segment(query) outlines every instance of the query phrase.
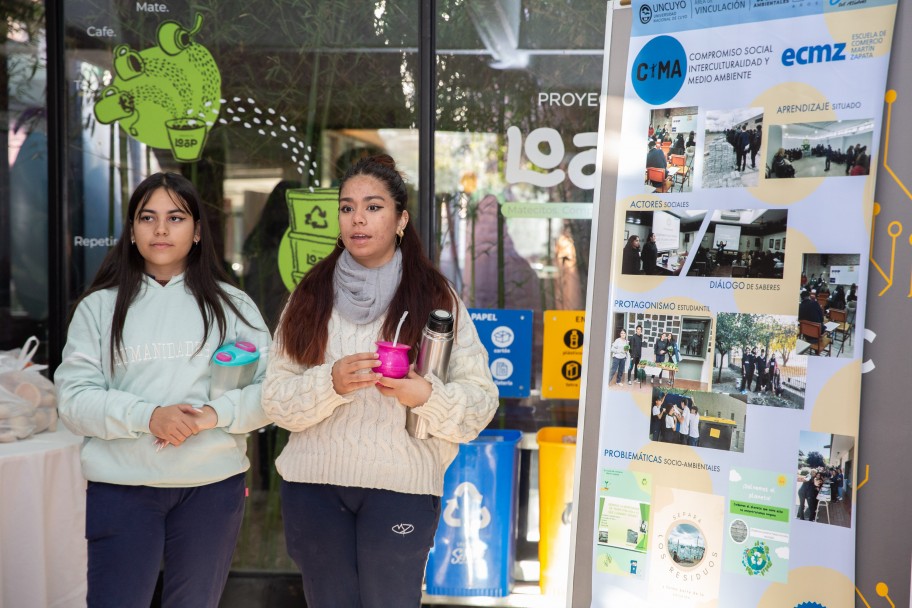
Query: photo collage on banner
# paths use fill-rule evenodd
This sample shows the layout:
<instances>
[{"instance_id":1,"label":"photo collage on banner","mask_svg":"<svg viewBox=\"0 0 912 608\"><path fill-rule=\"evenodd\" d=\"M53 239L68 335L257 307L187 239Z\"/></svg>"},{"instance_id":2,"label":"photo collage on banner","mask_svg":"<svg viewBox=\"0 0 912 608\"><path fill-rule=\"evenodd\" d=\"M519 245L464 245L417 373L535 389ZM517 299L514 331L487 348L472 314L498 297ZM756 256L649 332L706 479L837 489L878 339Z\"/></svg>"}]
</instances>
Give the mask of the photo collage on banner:
<instances>
[{"instance_id":1,"label":"photo collage on banner","mask_svg":"<svg viewBox=\"0 0 912 608\"><path fill-rule=\"evenodd\" d=\"M750 0L739 2L654 3L634 0L629 53L626 73L616 201L600 201L601 209L614 209L614 229L597 478L582 481L596 486L592 584L592 606L766 608L854 606L855 538L854 490L858 481L857 444L870 230L883 100L896 5L888 0Z\"/></svg>"}]
</instances>

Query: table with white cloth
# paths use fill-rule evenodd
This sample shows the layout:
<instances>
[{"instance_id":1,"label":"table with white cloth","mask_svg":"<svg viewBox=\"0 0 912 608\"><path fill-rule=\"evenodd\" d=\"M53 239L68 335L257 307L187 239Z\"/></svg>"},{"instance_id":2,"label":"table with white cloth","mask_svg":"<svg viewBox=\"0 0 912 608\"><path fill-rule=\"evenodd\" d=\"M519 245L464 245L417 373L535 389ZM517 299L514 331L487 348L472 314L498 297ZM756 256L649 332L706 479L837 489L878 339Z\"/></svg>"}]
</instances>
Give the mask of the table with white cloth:
<instances>
[{"instance_id":1,"label":"table with white cloth","mask_svg":"<svg viewBox=\"0 0 912 608\"><path fill-rule=\"evenodd\" d=\"M79 454L82 438L72 434L60 424L56 432L39 433L30 438L10 443L0 443L0 608L55 608L84 607L86 603L87 548L85 538L86 482L81 472Z\"/></svg>"},{"instance_id":2,"label":"table with white cloth","mask_svg":"<svg viewBox=\"0 0 912 608\"><path fill-rule=\"evenodd\" d=\"M641 362L637 369L645 371L643 376L638 375L639 385L641 389L647 375L648 376L656 378L661 374L664 374L668 379L668 384L673 387L675 382L677 369L667 369L654 364L649 364L653 362L647 362L645 365ZM654 378L651 382L655 382ZM659 382L661 385L661 380Z\"/></svg>"}]
</instances>

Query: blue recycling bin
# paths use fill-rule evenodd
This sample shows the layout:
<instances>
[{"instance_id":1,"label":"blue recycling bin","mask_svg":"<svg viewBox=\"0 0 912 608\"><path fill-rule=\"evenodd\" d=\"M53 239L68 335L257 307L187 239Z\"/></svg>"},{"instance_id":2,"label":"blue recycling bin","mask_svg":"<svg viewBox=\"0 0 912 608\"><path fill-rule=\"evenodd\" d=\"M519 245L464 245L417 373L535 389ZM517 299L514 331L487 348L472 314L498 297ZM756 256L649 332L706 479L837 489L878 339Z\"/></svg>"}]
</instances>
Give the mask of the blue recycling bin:
<instances>
[{"instance_id":1,"label":"blue recycling bin","mask_svg":"<svg viewBox=\"0 0 912 608\"><path fill-rule=\"evenodd\" d=\"M460 446L458 455L445 474L441 517L426 569L426 590L429 594L451 596L486 596L503 597L510 593L513 582L512 573L515 547L520 430L484 430L475 440Z\"/></svg>"}]
</instances>

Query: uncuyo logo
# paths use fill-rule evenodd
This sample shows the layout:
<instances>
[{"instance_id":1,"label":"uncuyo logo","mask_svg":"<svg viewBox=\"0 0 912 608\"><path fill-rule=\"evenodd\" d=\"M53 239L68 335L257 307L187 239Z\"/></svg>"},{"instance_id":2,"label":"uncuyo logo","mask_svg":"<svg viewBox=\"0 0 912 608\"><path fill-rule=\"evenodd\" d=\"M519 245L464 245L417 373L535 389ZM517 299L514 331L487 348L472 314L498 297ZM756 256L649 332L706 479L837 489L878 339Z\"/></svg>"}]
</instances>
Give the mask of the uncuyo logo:
<instances>
[{"instance_id":1,"label":"uncuyo logo","mask_svg":"<svg viewBox=\"0 0 912 608\"><path fill-rule=\"evenodd\" d=\"M650 22L652 18L652 10L648 3L644 3L641 7L639 11L639 19L642 24L646 24Z\"/></svg>"}]
</instances>

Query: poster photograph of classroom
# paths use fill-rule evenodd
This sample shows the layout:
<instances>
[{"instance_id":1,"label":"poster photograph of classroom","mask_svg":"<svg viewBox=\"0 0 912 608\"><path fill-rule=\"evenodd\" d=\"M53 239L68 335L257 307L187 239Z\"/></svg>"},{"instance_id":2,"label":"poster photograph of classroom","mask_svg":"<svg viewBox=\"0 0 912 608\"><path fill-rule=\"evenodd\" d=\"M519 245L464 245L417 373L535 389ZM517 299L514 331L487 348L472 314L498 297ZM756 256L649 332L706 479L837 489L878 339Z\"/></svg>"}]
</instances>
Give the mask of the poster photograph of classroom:
<instances>
[{"instance_id":1,"label":"poster photograph of classroom","mask_svg":"<svg viewBox=\"0 0 912 608\"><path fill-rule=\"evenodd\" d=\"M681 108L660 108L651 110L647 134L647 141L645 177L646 191L650 193L692 192L692 176L696 151L697 107L683 107Z\"/></svg>"},{"instance_id":2,"label":"poster photograph of classroom","mask_svg":"<svg viewBox=\"0 0 912 608\"><path fill-rule=\"evenodd\" d=\"M706 229L687 272L687 276L721 277L767 279L782 279L785 264L788 211L783 209L731 209L713 211Z\"/></svg>"},{"instance_id":3,"label":"poster photograph of classroom","mask_svg":"<svg viewBox=\"0 0 912 608\"><path fill-rule=\"evenodd\" d=\"M739 313L719 313L716 320L714 370L712 386L714 392L729 393L738 393L747 397L747 403L794 409L804 409L807 380L807 354L799 353L798 320L795 316Z\"/></svg>"},{"instance_id":4,"label":"poster photograph of classroom","mask_svg":"<svg viewBox=\"0 0 912 608\"><path fill-rule=\"evenodd\" d=\"M873 137L874 119L830 121L769 126L765 174L766 179L817 177L864 176L870 172L870 153Z\"/></svg>"},{"instance_id":5,"label":"poster photograph of classroom","mask_svg":"<svg viewBox=\"0 0 912 608\"><path fill-rule=\"evenodd\" d=\"M816 254L805 254L802 258L801 284L798 304L799 338L796 348L800 354L853 358L856 329L855 319L859 294L859 254Z\"/></svg>"}]
</instances>

